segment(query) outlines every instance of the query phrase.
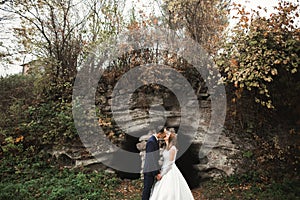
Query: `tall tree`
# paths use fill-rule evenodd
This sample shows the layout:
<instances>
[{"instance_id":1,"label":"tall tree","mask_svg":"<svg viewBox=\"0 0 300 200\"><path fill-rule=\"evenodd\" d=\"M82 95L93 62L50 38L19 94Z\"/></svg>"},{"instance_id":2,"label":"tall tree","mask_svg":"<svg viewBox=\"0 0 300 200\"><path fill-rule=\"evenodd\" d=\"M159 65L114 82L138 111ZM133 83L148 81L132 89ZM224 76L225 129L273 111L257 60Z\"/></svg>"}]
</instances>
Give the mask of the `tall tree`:
<instances>
[{"instance_id":1,"label":"tall tree","mask_svg":"<svg viewBox=\"0 0 300 200\"><path fill-rule=\"evenodd\" d=\"M116 30L117 24L112 20L121 20L116 18L118 7L118 2L114 0L108 0L98 1L94 0L84 1L66 0L62 1L40 0L20 0L18 1L12 1L3 8L4 10L18 14L22 20L22 27L16 30L22 43L27 49L27 51L35 55L39 61L34 64L38 66L38 70L43 72L40 81L43 83L40 89L46 93L46 96L55 99L65 99L70 100L72 91L72 85L78 69L79 65L87 46L103 41L103 35L108 35Z\"/></svg>"},{"instance_id":2,"label":"tall tree","mask_svg":"<svg viewBox=\"0 0 300 200\"><path fill-rule=\"evenodd\" d=\"M35 55L40 60L39 65L39 71L42 68L43 73L42 80L45 81L43 86L42 91L46 91L46 95L56 99L61 97L66 98L70 94L72 81L76 74L77 70L77 59L81 51L82 45L82 26L84 22L84 18L80 17L76 10L76 5L73 0L59 1L55 1L41 0L37 1L33 0L22 0L18 1L12 1L5 9L20 16L22 20L21 28L15 29L20 38L20 42L24 45L27 51Z\"/></svg>"},{"instance_id":3,"label":"tall tree","mask_svg":"<svg viewBox=\"0 0 300 200\"><path fill-rule=\"evenodd\" d=\"M186 31L186 33L201 45L210 53L215 53L218 48L218 42L222 35L224 30L228 24L228 17L229 1L227 0L164 0L165 4L166 19L171 28L176 29L182 29Z\"/></svg>"}]
</instances>

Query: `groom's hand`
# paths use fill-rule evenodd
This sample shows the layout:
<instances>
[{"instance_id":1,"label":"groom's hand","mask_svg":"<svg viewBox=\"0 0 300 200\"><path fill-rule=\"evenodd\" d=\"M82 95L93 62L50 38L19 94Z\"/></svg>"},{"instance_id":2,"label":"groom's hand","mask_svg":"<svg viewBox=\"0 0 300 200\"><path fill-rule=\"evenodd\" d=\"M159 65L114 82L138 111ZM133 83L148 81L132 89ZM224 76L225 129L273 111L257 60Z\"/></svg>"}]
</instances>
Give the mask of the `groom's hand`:
<instances>
[{"instance_id":1,"label":"groom's hand","mask_svg":"<svg viewBox=\"0 0 300 200\"><path fill-rule=\"evenodd\" d=\"M158 181L161 180L162 177L161 174L158 174L156 177Z\"/></svg>"}]
</instances>

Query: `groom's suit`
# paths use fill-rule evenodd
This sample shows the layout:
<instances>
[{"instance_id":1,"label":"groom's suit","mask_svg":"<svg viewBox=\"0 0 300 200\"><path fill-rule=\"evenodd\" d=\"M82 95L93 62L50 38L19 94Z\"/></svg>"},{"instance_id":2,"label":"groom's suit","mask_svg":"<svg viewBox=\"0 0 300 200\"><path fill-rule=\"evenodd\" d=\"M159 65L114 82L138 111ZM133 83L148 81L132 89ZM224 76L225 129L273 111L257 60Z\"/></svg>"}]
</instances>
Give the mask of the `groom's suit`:
<instances>
[{"instance_id":1,"label":"groom's suit","mask_svg":"<svg viewBox=\"0 0 300 200\"><path fill-rule=\"evenodd\" d=\"M143 191L142 200L149 200L151 192L151 189L154 183L156 174L159 174L159 163L158 165L159 157L159 144L157 139L153 134L148 140L146 146L146 151L144 167L144 187Z\"/></svg>"}]
</instances>

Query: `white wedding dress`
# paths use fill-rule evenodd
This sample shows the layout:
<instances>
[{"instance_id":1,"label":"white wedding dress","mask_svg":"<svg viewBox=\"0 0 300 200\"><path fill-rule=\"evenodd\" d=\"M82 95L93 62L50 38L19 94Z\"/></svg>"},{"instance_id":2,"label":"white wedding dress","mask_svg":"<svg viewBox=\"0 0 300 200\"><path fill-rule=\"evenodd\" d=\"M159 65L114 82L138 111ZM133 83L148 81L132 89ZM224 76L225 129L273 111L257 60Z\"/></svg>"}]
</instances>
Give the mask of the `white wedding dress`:
<instances>
[{"instance_id":1,"label":"white wedding dress","mask_svg":"<svg viewBox=\"0 0 300 200\"><path fill-rule=\"evenodd\" d=\"M177 150L175 146L171 146L170 150L164 150L163 153L163 163L161 172L162 178L160 181L157 181L152 191L151 195L150 200L194 200L192 193L186 181L180 171L177 167L175 163L175 161ZM176 152L173 160L170 160L170 151L174 151Z\"/></svg>"}]
</instances>

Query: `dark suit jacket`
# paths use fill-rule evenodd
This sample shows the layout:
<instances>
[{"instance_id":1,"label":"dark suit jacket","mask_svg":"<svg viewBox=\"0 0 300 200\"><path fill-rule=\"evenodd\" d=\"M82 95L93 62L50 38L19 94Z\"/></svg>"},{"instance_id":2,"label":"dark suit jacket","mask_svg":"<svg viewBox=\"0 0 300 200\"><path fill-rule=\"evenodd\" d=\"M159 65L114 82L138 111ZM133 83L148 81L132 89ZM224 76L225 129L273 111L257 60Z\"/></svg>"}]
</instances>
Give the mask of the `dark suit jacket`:
<instances>
[{"instance_id":1,"label":"dark suit jacket","mask_svg":"<svg viewBox=\"0 0 300 200\"><path fill-rule=\"evenodd\" d=\"M155 176L159 173L159 162L158 164L159 158L159 144L156 138L152 135L148 140L146 146L146 151L144 167L144 174Z\"/></svg>"}]
</instances>

